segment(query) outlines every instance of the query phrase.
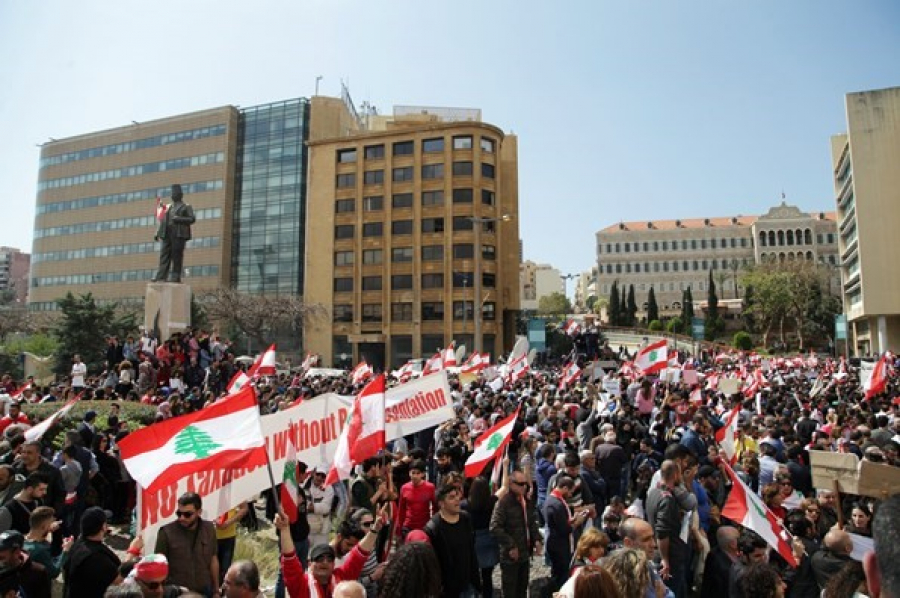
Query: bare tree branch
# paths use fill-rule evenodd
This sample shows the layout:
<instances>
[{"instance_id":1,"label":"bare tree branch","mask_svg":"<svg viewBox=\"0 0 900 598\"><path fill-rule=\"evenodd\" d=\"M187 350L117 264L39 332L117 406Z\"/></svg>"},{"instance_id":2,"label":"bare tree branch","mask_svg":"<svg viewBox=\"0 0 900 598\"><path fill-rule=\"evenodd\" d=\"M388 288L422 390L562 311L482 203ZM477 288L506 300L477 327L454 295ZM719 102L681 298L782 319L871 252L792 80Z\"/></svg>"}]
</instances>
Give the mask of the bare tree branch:
<instances>
[{"instance_id":1,"label":"bare tree branch","mask_svg":"<svg viewBox=\"0 0 900 598\"><path fill-rule=\"evenodd\" d=\"M292 295L278 295L274 296L250 294L227 288L220 288L201 295L200 300L211 320L228 324L261 344L266 343L265 332L281 325L287 325L299 330L307 323L317 319L323 318L328 314L326 309L322 304L307 305L301 297Z\"/></svg>"}]
</instances>

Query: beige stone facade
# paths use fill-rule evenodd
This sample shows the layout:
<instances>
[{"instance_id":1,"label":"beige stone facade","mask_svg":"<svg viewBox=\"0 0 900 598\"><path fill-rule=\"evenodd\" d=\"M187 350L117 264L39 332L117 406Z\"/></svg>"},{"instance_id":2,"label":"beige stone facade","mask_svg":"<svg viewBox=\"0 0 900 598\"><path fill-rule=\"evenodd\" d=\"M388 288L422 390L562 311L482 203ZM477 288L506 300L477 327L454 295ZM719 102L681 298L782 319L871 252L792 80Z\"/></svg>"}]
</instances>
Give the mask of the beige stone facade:
<instances>
[{"instance_id":1,"label":"beige stone facade","mask_svg":"<svg viewBox=\"0 0 900 598\"><path fill-rule=\"evenodd\" d=\"M832 137L831 142L842 271L842 286L851 352L858 355L900 350L900 278L896 273L896 250L900 228L900 87L846 94L847 133Z\"/></svg>"},{"instance_id":2,"label":"beige stone facade","mask_svg":"<svg viewBox=\"0 0 900 598\"><path fill-rule=\"evenodd\" d=\"M737 216L722 218L711 218L625 222L610 226L597 233L597 296L608 298L613 282L618 281L619 289L634 284L636 301L641 312L645 310L649 289L653 287L661 315L675 315L681 311L682 292L690 286L694 301L698 306L705 298L711 270L720 300L740 299L740 275L748 266L769 259L784 260L805 259L833 268L838 264L835 216L833 212L805 213L783 202L762 216Z\"/></svg>"},{"instance_id":3,"label":"beige stone facade","mask_svg":"<svg viewBox=\"0 0 900 598\"><path fill-rule=\"evenodd\" d=\"M54 301L68 292L77 294L90 292L98 299L142 303L146 285L158 266L158 246L153 240L156 231L155 208L157 194L168 203L171 184L180 183L198 218L192 230L193 239L185 254L186 279L197 292L229 283L233 196L238 110L233 107L222 107L50 142L42 146L37 197L29 305L34 310L55 310Z\"/></svg>"},{"instance_id":4,"label":"beige stone facade","mask_svg":"<svg viewBox=\"0 0 900 598\"><path fill-rule=\"evenodd\" d=\"M465 120L441 110L423 109L369 119L367 130L354 131L349 120L339 117L341 106L313 98L311 112L305 300L329 308L329 319L306 327L307 347L327 364L346 365L364 358L378 366L396 367L409 359L427 355L455 340L472 350L475 336L474 302L483 304L482 346L495 357L512 346L519 301L519 264L517 138L470 116ZM494 221L482 223L480 257L472 217ZM481 298L475 297L476 260L481 260Z\"/></svg>"}]
</instances>

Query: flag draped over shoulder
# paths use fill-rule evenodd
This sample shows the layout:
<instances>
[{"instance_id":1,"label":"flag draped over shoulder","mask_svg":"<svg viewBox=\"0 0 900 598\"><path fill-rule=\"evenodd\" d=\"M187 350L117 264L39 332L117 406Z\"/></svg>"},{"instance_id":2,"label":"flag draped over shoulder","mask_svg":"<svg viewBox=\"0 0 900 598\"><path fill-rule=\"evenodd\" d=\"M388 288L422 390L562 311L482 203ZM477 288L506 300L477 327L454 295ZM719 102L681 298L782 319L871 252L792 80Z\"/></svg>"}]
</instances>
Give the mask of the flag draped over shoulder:
<instances>
[{"instance_id":1,"label":"flag draped over shoulder","mask_svg":"<svg viewBox=\"0 0 900 598\"><path fill-rule=\"evenodd\" d=\"M510 441L513 429L517 418L518 410L517 410L481 434L475 442L473 454L465 462L465 477L475 477L481 474L488 462L492 459L500 459L504 449Z\"/></svg>"},{"instance_id":2,"label":"flag draped over shoulder","mask_svg":"<svg viewBox=\"0 0 900 598\"><path fill-rule=\"evenodd\" d=\"M761 537L787 561L795 569L798 565L791 549L791 537L777 518L765 505L762 501L736 474L730 466L726 466L726 470L733 484L732 488L722 510L722 516L732 520L754 531Z\"/></svg>"},{"instance_id":3,"label":"flag draped over shoulder","mask_svg":"<svg viewBox=\"0 0 900 598\"><path fill-rule=\"evenodd\" d=\"M80 399L82 395L80 394L71 399L66 403L56 412L38 424L26 430L24 434L27 441L40 440L46 432L52 426L69 412Z\"/></svg>"},{"instance_id":4,"label":"flag draped over shoulder","mask_svg":"<svg viewBox=\"0 0 900 598\"><path fill-rule=\"evenodd\" d=\"M199 471L264 466L267 459L256 394L251 385L247 385L236 394L225 398L197 412L163 421L138 430L123 438L119 444L124 465L138 484L150 492Z\"/></svg>"},{"instance_id":5,"label":"flag draped over shoulder","mask_svg":"<svg viewBox=\"0 0 900 598\"><path fill-rule=\"evenodd\" d=\"M385 382L384 375L378 375L355 397L347 424L341 431L333 464L326 477L326 484L330 485L349 478L353 467L368 458L375 456L385 445L386 440L385 427Z\"/></svg>"}]
</instances>

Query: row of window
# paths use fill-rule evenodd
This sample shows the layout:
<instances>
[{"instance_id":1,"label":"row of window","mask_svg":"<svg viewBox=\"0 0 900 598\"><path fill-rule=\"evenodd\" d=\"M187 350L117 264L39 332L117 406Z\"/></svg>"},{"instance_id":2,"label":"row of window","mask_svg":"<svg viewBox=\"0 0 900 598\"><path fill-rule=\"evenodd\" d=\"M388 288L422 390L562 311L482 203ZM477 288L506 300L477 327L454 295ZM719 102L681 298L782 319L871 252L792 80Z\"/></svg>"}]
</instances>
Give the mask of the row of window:
<instances>
[{"instance_id":1,"label":"row of window","mask_svg":"<svg viewBox=\"0 0 900 598\"><path fill-rule=\"evenodd\" d=\"M42 181L38 185L38 191L73 186L102 181L143 175L151 173L161 172L223 162L225 158L224 152L216 152L202 155L135 165L114 169Z\"/></svg>"},{"instance_id":2,"label":"row of window","mask_svg":"<svg viewBox=\"0 0 900 598\"><path fill-rule=\"evenodd\" d=\"M142 295L140 296L124 297L113 299L95 299L97 306L104 306L114 303L120 306L126 305L143 306L146 298ZM29 311L59 311L59 304L55 301L47 301L43 302L32 302L28 303L28 307Z\"/></svg>"},{"instance_id":3,"label":"row of window","mask_svg":"<svg viewBox=\"0 0 900 598\"><path fill-rule=\"evenodd\" d=\"M171 196L171 187L154 188L135 191L82 198L38 205L36 209L37 215L64 211L77 210L101 206L150 200L159 197L163 198ZM185 195L196 193L207 192L222 189L224 184L223 180L217 180L181 184Z\"/></svg>"},{"instance_id":4,"label":"row of window","mask_svg":"<svg viewBox=\"0 0 900 598\"><path fill-rule=\"evenodd\" d=\"M421 289L444 289L444 273L426 273L421 275ZM414 278L413 274L395 274L390 277L391 290L412 290ZM470 288L474 286L475 275L470 272L454 272L452 276L453 288ZM361 291L383 291L383 276L361 276ZM354 279L350 277L336 277L333 282L334 293L354 292ZM492 273L482 273L482 286L486 288L496 288L496 275Z\"/></svg>"},{"instance_id":5,"label":"row of window","mask_svg":"<svg viewBox=\"0 0 900 598\"><path fill-rule=\"evenodd\" d=\"M776 246L812 245L812 231L809 229L802 230L798 229L796 231L792 230L764 231L759 231L759 242L761 247ZM826 238L828 244L834 244L834 233L827 233L823 238L823 233L817 233L817 242L821 245Z\"/></svg>"},{"instance_id":6,"label":"row of window","mask_svg":"<svg viewBox=\"0 0 900 598\"><path fill-rule=\"evenodd\" d=\"M226 124L212 126L149 137L132 141L95 147L42 158L40 162L40 168L93 158L119 154L127 152L211 137L224 135L226 131Z\"/></svg>"},{"instance_id":7,"label":"row of window","mask_svg":"<svg viewBox=\"0 0 900 598\"><path fill-rule=\"evenodd\" d=\"M445 231L445 218L441 217L434 218L421 218L421 233L440 233ZM412 235L414 229L413 220L393 220L391 224L391 235ZM362 224L362 234L363 238L382 237L384 232L384 222L371 222ZM355 235L355 224L341 224L335 226L335 239L352 239ZM467 216L455 216L452 223L454 231L470 231L474 229L472 218ZM496 222L483 222L482 231L488 233L494 233Z\"/></svg>"},{"instance_id":8,"label":"row of window","mask_svg":"<svg viewBox=\"0 0 900 598\"><path fill-rule=\"evenodd\" d=\"M694 250L717 249L715 248L725 249L729 247L734 248L740 247L745 249L751 241L745 237L740 238L720 239L692 239L672 240L635 242L611 243L606 243L606 253L620 253L660 251ZM598 244L598 253L602 253L602 245Z\"/></svg>"},{"instance_id":9,"label":"row of window","mask_svg":"<svg viewBox=\"0 0 900 598\"><path fill-rule=\"evenodd\" d=\"M653 262L652 267L650 262L641 263L605 264L605 274L638 273L664 272L693 271L702 271L723 269L734 269L740 267L747 267L749 263L748 258L730 260L726 259L718 260L673 261Z\"/></svg>"},{"instance_id":10,"label":"row of window","mask_svg":"<svg viewBox=\"0 0 900 598\"><path fill-rule=\"evenodd\" d=\"M151 280L156 272L155 268L123 271L38 277L32 278L32 288L67 285ZM192 277L205 277L218 276L219 265L204 265L202 266L192 266L185 268L185 274Z\"/></svg>"},{"instance_id":11,"label":"row of window","mask_svg":"<svg viewBox=\"0 0 900 598\"><path fill-rule=\"evenodd\" d=\"M666 292L683 291L690 288L694 291L705 291L706 281L702 280L697 282L687 282L683 281L675 282L656 282L652 284L641 283L635 285L636 290L641 292L648 291L651 287L657 292ZM603 294L608 295L611 291L611 285L605 284L600 288ZM731 281L725 280L724 290L729 290L731 287Z\"/></svg>"},{"instance_id":12,"label":"row of window","mask_svg":"<svg viewBox=\"0 0 900 598\"><path fill-rule=\"evenodd\" d=\"M422 153L436 153L443 152L445 148L445 138L436 138L426 139L421 142ZM365 160L380 160L385 158L385 144L364 146L363 153ZM394 156L413 155L415 151L415 145L412 140L392 143L392 152ZM452 144L453 150L461 151L473 149L473 137L469 135L461 135L452 137ZM358 161L358 152L356 148L337 150L337 163L353 163ZM496 142L492 139L485 137L480 137L480 147L482 152L491 154L495 153Z\"/></svg>"},{"instance_id":13,"label":"row of window","mask_svg":"<svg viewBox=\"0 0 900 598\"><path fill-rule=\"evenodd\" d=\"M441 321L445 319L445 306L443 302L422 302L420 308L421 320L428 321ZM410 302L391 303L391 322L413 322L414 304ZM472 320L474 315L474 303L470 301L453 301L453 320ZM382 304L362 304L361 320L365 323L382 322ZM333 308L333 322L354 322L353 305L347 304L335 304ZM496 306L494 302L484 302L482 309L482 320L491 321L495 320Z\"/></svg>"},{"instance_id":14,"label":"row of window","mask_svg":"<svg viewBox=\"0 0 900 598\"><path fill-rule=\"evenodd\" d=\"M421 165L421 179L426 180L435 180L444 178L444 163ZM392 168L391 176L392 182L410 182L414 180L414 170L412 166ZM383 185L385 179L384 170L371 170L363 172L363 181L365 185ZM336 175L336 188L351 188L356 186L356 173L341 173ZM473 162L454 162L452 168L453 176L464 176L471 177L473 173ZM481 173L482 177L491 179L495 178L495 166L491 164L481 163Z\"/></svg>"},{"instance_id":15,"label":"row of window","mask_svg":"<svg viewBox=\"0 0 900 598\"><path fill-rule=\"evenodd\" d=\"M421 261L444 261L444 245L427 245L421 247ZM391 263L405 263L414 261L414 247L396 247L391 249ZM453 244L452 253L453 259L473 259L475 253L473 244ZM335 251L334 266L347 266L355 264L356 253L352 251ZM383 249L368 249L363 251L362 264L383 264ZM496 248L491 245L482 245L482 255L483 259L492 261L496 259Z\"/></svg>"},{"instance_id":16,"label":"row of window","mask_svg":"<svg viewBox=\"0 0 900 598\"><path fill-rule=\"evenodd\" d=\"M34 238L37 239L55 236L89 233L102 232L127 228L136 228L154 226L158 224L155 215L127 218L112 220L82 223L48 228L35 229ZM208 209L195 210L195 216L197 220L213 219L222 218L222 208L210 208Z\"/></svg>"},{"instance_id":17,"label":"row of window","mask_svg":"<svg viewBox=\"0 0 900 598\"><path fill-rule=\"evenodd\" d=\"M38 253L32 255L32 264L44 262L65 261L72 260L158 252L160 248L160 242L150 242L85 248L73 250L52 252ZM187 249L192 249L218 247L220 242L219 237L200 237L192 239L187 242Z\"/></svg>"},{"instance_id":18,"label":"row of window","mask_svg":"<svg viewBox=\"0 0 900 598\"><path fill-rule=\"evenodd\" d=\"M422 191L420 201L422 206L439 206L444 205L444 190L439 190ZM412 208L414 203L414 195L410 193L398 193L391 196L391 206L395 209ZM457 204L471 204L474 200L474 191L470 188L452 189L452 203ZM363 197L362 202L363 210L367 212L384 210L384 196L378 195ZM340 199L335 202L335 213L350 213L356 211L356 199L351 198L347 199ZM481 189L481 199L483 205L493 206L495 202L495 192L485 189Z\"/></svg>"}]
</instances>

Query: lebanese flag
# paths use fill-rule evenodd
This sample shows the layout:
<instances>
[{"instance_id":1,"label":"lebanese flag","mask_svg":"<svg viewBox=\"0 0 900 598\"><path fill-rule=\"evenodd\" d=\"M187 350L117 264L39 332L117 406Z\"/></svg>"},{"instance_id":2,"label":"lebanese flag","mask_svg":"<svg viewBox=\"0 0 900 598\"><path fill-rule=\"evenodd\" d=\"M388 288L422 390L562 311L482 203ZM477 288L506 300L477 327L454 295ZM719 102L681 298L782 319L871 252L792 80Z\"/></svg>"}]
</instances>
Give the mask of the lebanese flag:
<instances>
[{"instance_id":1,"label":"lebanese flag","mask_svg":"<svg viewBox=\"0 0 900 598\"><path fill-rule=\"evenodd\" d=\"M351 372L350 375L351 381L354 385L363 383L367 379L375 372L367 363L364 358Z\"/></svg>"},{"instance_id":2,"label":"lebanese flag","mask_svg":"<svg viewBox=\"0 0 900 598\"><path fill-rule=\"evenodd\" d=\"M798 567L791 548L791 537L777 518L765 505L757 495L738 477L730 466L726 466L726 471L731 480L733 485L722 510L722 516L732 520L756 532L793 567Z\"/></svg>"},{"instance_id":3,"label":"lebanese flag","mask_svg":"<svg viewBox=\"0 0 900 598\"><path fill-rule=\"evenodd\" d=\"M254 361L251 365L247 370L246 373L249 378L254 379L258 377L258 370L261 364L262 359L263 355L257 355Z\"/></svg>"},{"instance_id":4,"label":"lebanese flag","mask_svg":"<svg viewBox=\"0 0 900 598\"><path fill-rule=\"evenodd\" d=\"M354 466L375 455L385 446L385 378L380 374L367 384L360 394L356 396L346 425L342 429L332 466L327 475L325 483L330 485L349 478Z\"/></svg>"},{"instance_id":5,"label":"lebanese flag","mask_svg":"<svg viewBox=\"0 0 900 598\"><path fill-rule=\"evenodd\" d=\"M232 395L236 394L249 383L251 382L251 378L244 372L239 370L232 378L229 382L227 389L227 394Z\"/></svg>"},{"instance_id":6,"label":"lebanese flag","mask_svg":"<svg viewBox=\"0 0 900 598\"><path fill-rule=\"evenodd\" d=\"M516 358L513 362L508 365L508 377L510 384L525 377L529 370L529 367L527 361L527 356L523 355L523 356Z\"/></svg>"},{"instance_id":7,"label":"lebanese flag","mask_svg":"<svg viewBox=\"0 0 900 598\"><path fill-rule=\"evenodd\" d=\"M272 344L264 353L259 363L258 367L254 373L258 376L274 376L276 373L276 345Z\"/></svg>"},{"instance_id":8,"label":"lebanese flag","mask_svg":"<svg viewBox=\"0 0 900 598\"><path fill-rule=\"evenodd\" d=\"M517 410L481 434L475 441L473 454L465 462L465 477L476 477L482 473L488 462L492 459L500 459L502 452L510 441L518 412Z\"/></svg>"},{"instance_id":9,"label":"lebanese flag","mask_svg":"<svg viewBox=\"0 0 900 598\"><path fill-rule=\"evenodd\" d=\"M453 367L457 367L457 363L455 355L455 341L451 341L451 342L443 353L442 360L443 358L443 368Z\"/></svg>"},{"instance_id":10,"label":"lebanese flag","mask_svg":"<svg viewBox=\"0 0 900 598\"><path fill-rule=\"evenodd\" d=\"M475 373L483 370L490 366L490 359L489 354L483 353L473 352L462 366L460 371L463 373Z\"/></svg>"},{"instance_id":11,"label":"lebanese flag","mask_svg":"<svg viewBox=\"0 0 900 598\"><path fill-rule=\"evenodd\" d=\"M426 361L422 372L422 376L426 376L440 371L444 369L443 356L441 352L437 352L433 357Z\"/></svg>"},{"instance_id":12,"label":"lebanese flag","mask_svg":"<svg viewBox=\"0 0 900 598\"><path fill-rule=\"evenodd\" d=\"M293 435L289 435L289 440L286 453L286 461L284 465L283 482L280 491L280 501L284 511L287 515L290 523L292 524L297 522L299 518L299 486L297 478L297 453Z\"/></svg>"},{"instance_id":13,"label":"lebanese flag","mask_svg":"<svg viewBox=\"0 0 900 598\"><path fill-rule=\"evenodd\" d=\"M562 373L559 388L562 389L574 383L581 376L582 370L575 361L567 365Z\"/></svg>"},{"instance_id":14,"label":"lebanese flag","mask_svg":"<svg viewBox=\"0 0 900 598\"><path fill-rule=\"evenodd\" d=\"M699 385L696 385L689 395L689 402L697 406L701 405L703 401L702 391Z\"/></svg>"},{"instance_id":15,"label":"lebanese flag","mask_svg":"<svg viewBox=\"0 0 900 598\"><path fill-rule=\"evenodd\" d=\"M413 365L412 361L408 361L398 370L396 370L391 373L391 376L397 379L402 383L408 381L414 372Z\"/></svg>"},{"instance_id":16,"label":"lebanese flag","mask_svg":"<svg viewBox=\"0 0 900 598\"><path fill-rule=\"evenodd\" d=\"M315 366L318 360L318 355L308 352L306 357L301 365L301 369L305 371Z\"/></svg>"},{"instance_id":17,"label":"lebanese flag","mask_svg":"<svg viewBox=\"0 0 900 598\"><path fill-rule=\"evenodd\" d=\"M49 428L56 424L61 418L65 416L80 399L83 393L79 393L78 395L68 401L58 410L53 414L38 424L26 430L24 434L26 441L40 440Z\"/></svg>"},{"instance_id":18,"label":"lebanese flag","mask_svg":"<svg viewBox=\"0 0 900 598\"><path fill-rule=\"evenodd\" d=\"M580 333L581 329L580 324L573 319L570 319L565 325L564 329L567 335L572 337L576 336Z\"/></svg>"},{"instance_id":19,"label":"lebanese flag","mask_svg":"<svg viewBox=\"0 0 900 598\"><path fill-rule=\"evenodd\" d=\"M266 464L267 458L256 395L251 385L247 385L237 394L223 399L197 412L163 421L138 430L123 438L119 444L122 460L132 477L142 488L152 492L196 472L220 469L261 466Z\"/></svg>"},{"instance_id":20,"label":"lebanese flag","mask_svg":"<svg viewBox=\"0 0 900 598\"><path fill-rule=\"evenodd\" d=\"M718 390L719 374L712 374L707 377L706 389L711 390Z\"/></svg>"},{"instance_id":21,"label":"lebanese flag","mask_svg":"<svg viewBox=\"0 0 900 598\"><path fill-rule=\"evenodd\" d=\"M870 375L863 385L865 393L865 400L869 400L876 395L882 393L886 387L888 375L887 369L888 363L887 354L884 354L878 361L872 370Z\"/></svg>"},{"instance_id":22,"label":"lebanese flag","mask_svg":"<svg viewBox=\"0 0 900 598\"><path fill-rule=\"evenodd\" d=\"M641 349L635 358L634 365L641 374L645 375L657 372L667 367L668 355L667 340L662 340Z\"/></svg>"},{"instance_id":23,"label":"lebanese flag","mask_svg":"<svg viewBox=\"0 0 900 598\"><path fill-rule=\"evenodd\" d=\"M734 407L725 420L724 425L715 432L715 439L721 451L725 454L727 462L732 466L736 462L735 433L738 426L741 407L738 405Z\"/></svg>"},{"instance_id":24,"label":"lebanese flag","mask_svg":"<svg viewBox=\"0 0 900 598\"><path fill-rule=\"evenodd\" d=\"M155 216L158 222L162 222L165 218L168 206L162 203L161 198L157 195L156 200Z\"/></svg>"}]
</instances>

